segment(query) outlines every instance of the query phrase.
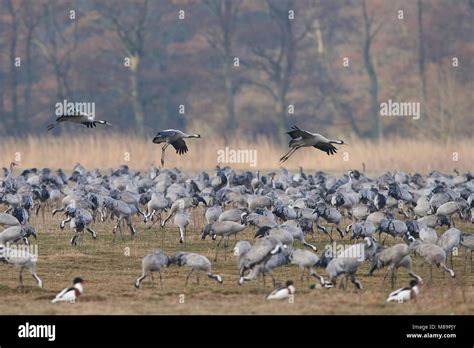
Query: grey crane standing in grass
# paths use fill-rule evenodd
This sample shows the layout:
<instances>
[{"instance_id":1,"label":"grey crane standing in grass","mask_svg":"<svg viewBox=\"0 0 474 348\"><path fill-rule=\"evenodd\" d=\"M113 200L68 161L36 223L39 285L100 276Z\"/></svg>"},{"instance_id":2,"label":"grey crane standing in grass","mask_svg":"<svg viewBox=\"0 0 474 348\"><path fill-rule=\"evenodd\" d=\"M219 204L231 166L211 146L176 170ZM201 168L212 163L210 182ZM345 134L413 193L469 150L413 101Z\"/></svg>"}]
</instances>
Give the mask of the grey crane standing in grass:
<instances>
[{"instance_id":1,"label":"grey crane standing in grass","mask_svg":"<svg viewBox=\"0 0 474 348\"><path fill-rule=\"evenodd\" d=\"M35 229L28 225L24 226L12 226L6 229L0 233L0 245L5 245L8 243L15 243L21 240L23 240L26 245L29 245L28 237L32 236L36 239L37 238Z\"/></svg>"},{"instance_id":2,"label":"grey crane standing in grass","mask_svg":"<svg viewBox=\"0 0 474 348\"><path fill-rule=\"evenodd\" d=\"M412 261L410 255L410 250L408 245L404 243L400 243L387 248L383 247L378 250L376 254L372 259L369 275L372 275L375 270L387 267L387 270L383 278L383 285L389 273L391 273L391 283L393 289L396 284L397 271L399 267L403 267L407 269L409 275L422 284L422 278L415 274L412 270Z\"/></svg>"},{"instance_id":3,"label":"grey crane standing in grass","mask_svg":"<svg viewBox=\"0 0 474 348\"><path fill-rule=\"evenodd\" d=\"M152 272L158 272L160 280L160 285L162 289L162 279L161 268L170 266L170 259L162 250L158 250L153 252L146 255L142 260L142 274L135 282L135 286L137 289L140 288L141 283L150 273L153 279Z\"/></svg>"},{"instance_id":4,"label":"grey crane standing in grass","mask_svg":"<svg viewBox=\"0 0 474 348\"><path fill-rule=\"evenodd\" d=\"M15 178L13 174L14 167L17 166L18 166L18 164L14 162L11 162L5 178L2 182L0 182L7 190L7 191L15 188Z\"/></svg>"},{"instance_id":5,"label":"grey crane standing in grass","mask_svg":"<svg viewBox=\"0 0 474 348\"><path fill-rule=\"evenodd\" d=\"M464 271L466 270L467 260L469 255L470 255L471 265L474 265L472 262L472 253L474 249L474 234L463 233L461 240L461 244L465 249L465 260Z\"/></svg>"},{"instance_id":6,"label":"grey crane standing in grass","mask_svg":"<svg viewBox=\"0 0 474 348\"><path fill-rule=\"evenodd\" d=\"M0 226L6 227L16 226L20 225L20 223L18 219L14 216L10 214L6 213L0 213Z\"/></svg>"},{"instance_id":7,"label":"grey crane standing in grass","mask_svg":"<svg viewBox=\"0 0 474 348\"><path fill-rule=\"evenodd\" d=\"M60 116L56 119L55 123L48 125L47 130L49 131L53 129L53 128L61 123L66 122L81 124L88 128L92 128L97 127L97 124L106 125L112 125L108 121L102 120L95 120L95 114L88 114L77 110L70 114L65 114Z\"/></svg>"},{"instance_id":8,"label":"grey crane standing in grass","mask_svg":"<svg viewBox=\"0 0 474 348\"><path fill-rule=\"evenodd\" d=\"M211 270L211 262L204 256L199 254L193 253L179 252L170 258L170 264L176 264L181 267L183 266L191 270L186 279L185 285L187 285L189 278L195 270L196 272L196 279L198 285L199 283L199 272L203 271L207 273L208 278L214 279L219 283L223 283L222 276L213 274Z\"/></svg>"},{"instance_id":9,"label":"grey crane standing in grass","mask_svg":"<svg viewBox=\"0 0 474 348\"><path fill-rule=\"evenodd\" d=\"M374 237L365 237L362 243L355 244L340 253L327 264L326 272L330 279L332 285L335 286L338 276L342 274L344 275L347 283L347 279L348 277L357 289L362 289L362 284L354 277L359 267L363 264L366 259L372 258L375 254L377 247ZM345 288L343 281L341 281L341 287ZM329 283L327 286L330 287Z\"/></svg>"},{"instance_id":10,"label":"grey crane standing in grass","mask_svg":"<svg viewBox=\"0 0 474 348\"><path fill-rule=\"evenodd\" d=\"M265 263L261 263L252 270L253 274L257 275L261 274L263 279L263 286L265 289L266 281L266 275L269 275L271 277L274 287L276 283L275 278L272 274L272 271L277 268L285 265L289 263L289 256L288 249L283 248L281 251L271 256ZM244 240L239 240L236 244L234 248L234 254L237 258L236 261L237 269L240 270L244 263L246 259L246 255L248 251L253 247L249 242Z\"/></svg>"},{"instance_id":11,"label":"grey crane standing in grass","mask_svg":"<svg viewBox=\"0 0 474 348\"><path fill-rule=\"evenodd\" d=\"M242 225L238 223L231 221L217 221L212 224L206 225L202 231L201 235L201 239L204 240L207 235L211 235L212 239L215 240L219 236L221 237L215 246L215 256L214 261L218 261L217 260L218 249L223 239L224 241L224 259L226 262L227 249L230 236L235 235L239 232L243 231L246 227L246 225Z\"/></svg>"},{"instance_id":12,"label":"grey crane standing in grass","mask_svg":"<svg viewBox=\"0 0 474 348\"><path fill-rule=\"evenodd\" d=\"M444 249L437 245L429 243L423 243L418 240L410 243L409 248L414 251L415 255L421 256L424 260L425 263L429 265L430 271L430 275L428 283L431 284L432 280L432 265L435 264L438 268L441 267L445 272L449 273L452 278L455 278L455 274L453 270L448 268L446 265L447 255Z\"/></svg>"},{"instance_id":13,"label":"grey crane standing in grass","mask_svg":"<svg viewBox=\"0 0 474 348\"><path fill-rule=\"evenodd\" d=\"M450 255L451 268L454 269L453 260L453 252L457 252L457 248L460 246L462 233L459 229L454 228L450 228L450 229L446 231L441 235L436 244L442 248L446 253L447 256Z\"/></svg>"},{"instance_id":14,"label":"grey crane standing in grass","mask_svg":"<svg viewBox=\"0 0 474 348\"><path fill-rule=\"evenodd\" d=\"M178 228L180 236L179 241L179 243L186 245L185 244L186 231L190 223L188 213L183 209L179 209L174 218L174 225Z\"/></svg>"},{"instance_id":15,"label":"grey crane standing in grass","mask_svg":"<svg viewBox=\"0 0 474 348\"><path fill-rule=\"evenodd\" d=\"M78 239L82 239L84 230L87 230L91 235L94 240L97 238L97 233L89 227L93 221L93 216L88 210L76 208L68 207L64 215L68 218L60 222L60 228L64 230L65 223L70 222L70 226L73 232L73 237L71 238L70 243L72 246L76 246Z\"/></svg>"},{"instance_id":16,"label":"grey crane standing in grass","mask_svg":"<svg viewBox=\"0 0 474 348\"><path fill-rule=\"evenodd\" d=\"M336 147L332 144L337 144L341 145L345 144L343 140L332 140L325 137L321 135L316 133L312 133L301 129L294 125L291 131L286 133L292 138L289 143L289 147L291 148L285 155L281 157L280 162L283 163L297 150L302 147L314 147L330 155L335 154L337 151Z\"/></svg>"},{"instance_id":17,"label":"grey crane standing in grass","mask_svg":"<svg viewBox=\"0 0 474 348\"><path fill-rule=\"evenodd\" d=\"M14 249L0 245L0 260L13 265L20 269L19 280L21 288L23 285L23 280L22 273L25 268L29 270L33 278L36 280L39 287L42 288L43 286L42 280L40 279L36 273L36 263L37 259L35 255L30 253L25 250Z\"/></svg>"},{"instance_id":18,"label":"grey crane standing in grass","mask_svg":"<svg viewBox=\"0 0 474 348\"><path fill-rule=\"evenodd\" d=\"M261 266L265 267L266 264L272 256L282 251L283 246L281 242L275 238L271 236L266 236L257 240L255 244L243 255L240 264L240 268L239 272L240 274L238 284L242 285L244 281L250 281L256 278L260 271ZM250 274L244 276L245 270L250 270Z\"/></svg>"},{"instance_id":19,"label":"grey crane standing in grass","mask_svg":"<svg viewBox=\"0 0 474 348\"><path fill-rule=\"evenodd\" d=\"M102 203L101 219L104 223L106 215L105 211L108 209L112 215L118 216L117 222L113 229L113 241L115 241L115 237L117 229L118 229L123 239L122 230L122 223L125 222L128 226L130 230L132 239L137 233L136 229L132 226L132 215L137 212L131 210L133 209L131 207L121 200L116 200L110 197L105 197Z\"/></svg>"},{"instance_id":20,"label":"grey crane standing in grass","mask_svg":"<svg viewBox=\"0 0 474 348\"><path fill-rule=\"evenodd\" d=\"M188 151L188 147L183 139L190 138L201 138L200 134L187 134L179 130L172 129L163 130L158 132L156 136L153 139L153 143L158 144L165 143L162 148L161 165L164 166L164 156L166 148L171 144L175 149L177 154L182 155Z\"/></svg>"},{"instance_id":21,"label":"grey crane standing in grass","mask_svg":"<svg viewBox=\"0 0 474 348\"><path fill-rule=\"evenodd\" d=\"M304 279L304 274L307 270L309 278L309 274L316 278L320 280L321 285L325 286L326 284L325 279L314 270L319 261L319 257L314 253L308 250L296 249L290 253L289 258L291 264L298 265L302 271L301 278L302 283Z\"/></svg>"}]
</instances>

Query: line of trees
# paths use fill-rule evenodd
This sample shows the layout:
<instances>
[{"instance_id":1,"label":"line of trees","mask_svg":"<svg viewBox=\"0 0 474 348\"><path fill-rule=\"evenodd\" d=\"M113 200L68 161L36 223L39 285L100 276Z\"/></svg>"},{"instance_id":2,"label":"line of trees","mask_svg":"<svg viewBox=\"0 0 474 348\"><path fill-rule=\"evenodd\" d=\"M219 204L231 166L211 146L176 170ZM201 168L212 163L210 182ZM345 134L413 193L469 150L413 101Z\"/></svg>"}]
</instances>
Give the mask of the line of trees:
<instances>
[{"instance_id":1,"label":"line of trees","mask_svg":"<svg viewBox=\"0 0 474 348\"><path fill-rule=\"evenodd\" d=\"M278 138L294 123L319 131L376 139L385 136L414 134L437 138L472 134L473 34L472 16L474 9L473 1L419 0L415 2L374 0L196 0L72 1L52 0L0 0L0 135L18 135L39 132L54 116L54 104L63 100L96 102L96 112L127 132L146 133L168 127L191 128L200 132L225 129L225 137L264 134ZM379 103L388 100L420 101L422 116L418 122L393 118L380 118Z\"/></svg>"}]
</instances>

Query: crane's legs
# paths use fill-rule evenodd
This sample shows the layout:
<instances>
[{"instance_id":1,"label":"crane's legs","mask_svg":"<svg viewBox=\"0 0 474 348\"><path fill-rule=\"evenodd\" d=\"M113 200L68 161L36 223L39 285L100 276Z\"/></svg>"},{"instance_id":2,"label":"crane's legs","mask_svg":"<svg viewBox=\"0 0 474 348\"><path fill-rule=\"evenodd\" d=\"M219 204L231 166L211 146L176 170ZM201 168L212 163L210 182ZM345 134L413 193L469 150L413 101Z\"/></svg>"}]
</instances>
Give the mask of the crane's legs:
<instances>
[{"instance_id":1,"label":"crane's legs","mask_svg":"<svg viewBox=\"0 0 474 348\"><path fill-rule=\"evenodd\" d=\"M169 143L166 143L162 148L161 162L162 168L164 165L164 157L166 148L169 146Z\"/></svg>"},{"instance_id":2,"label":"crane's legs","mask_svg":"<svg viewBox=\"0 0 474 348\"><path fill-rule=\"evenodd\" d=\"M295 151L299 149L301 147L294 147L290 149L285 155L281 157L280 162L283 163L291 157Z\"/></svg>"}]
</instances>

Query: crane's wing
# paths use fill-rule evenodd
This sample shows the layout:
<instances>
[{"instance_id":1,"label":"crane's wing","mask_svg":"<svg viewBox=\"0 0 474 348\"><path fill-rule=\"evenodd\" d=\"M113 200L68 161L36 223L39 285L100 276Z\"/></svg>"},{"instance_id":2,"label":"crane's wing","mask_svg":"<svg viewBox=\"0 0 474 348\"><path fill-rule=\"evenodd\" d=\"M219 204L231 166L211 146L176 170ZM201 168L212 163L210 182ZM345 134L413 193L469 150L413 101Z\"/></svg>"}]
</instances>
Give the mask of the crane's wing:
<instances>
[{"instance_id":1,"label":"crane's wing","mask_svg":"<svg viewBox=\"0 0 474 348\"><path fill-rule=\"evenodd\" d=\"M177 133L177 131L173 129L166 129L168 130L163 130L158 132L157 136L166 137L172 137L176 135Z\"/></svg>"},{"instance_id":2,"label":"crane's wing","mask_svg":"<svg viewBox=\"0 0 474 348\"><path fill-rule=\"evenodd\" d=\"M64 113L58 117L57 118L56 120L59 121L64 119L71 120L72 120L77 117L82 117L87 118L92 117L92 119L94 119L94 115L90 115L77 109L70 113Z\"/></svg>"},{"instance_id":3,"label":"crane's wing","mask_svg":"<svg viewBox=\"0 0 474 348\"><path fill-rule=\"evenodd\" d=\"M163 131L159 131L153 139L153 143L159 144L165 142L169 141L168 140L176 135L176 132L173 130L161 130Z\"/></svg>"},{"instance_id":4,"label":"crane's wing","mask_svg":"<svg viewBox=\"0 0 474 348\"><path fill-rule=\"evenodd\" d=\"M327 153L327 155L332 155L336 153L337 153L337 149L332 144L324 142L319 142L315 144L314 147L319 149L322 151Z\"/></svg>"},{"instance_id":5,"label":"crane's wing","mask_svg":"<svg viewBox=\"0 0 474 348\"><path fill-rule=\"evenodd\" d=\"M310 138L314 136L310 133L304 130L302 130L295 125L294 124L291 128L293 129L285 134L289 134L292 139L301 138Z\"/></svg>"},{"instance_id":6,"label":"crane's wing","mask_svg":"<svg viewBox=\"0 0 474 348\"><path fill-rule=\"evenodd\" d=\"M181 154L179 155L186 153L188 150L187 146L184 140L183 139L179 139L175 141L170 144L176 149L176 153Z\"/></svg>"}]
</instances>

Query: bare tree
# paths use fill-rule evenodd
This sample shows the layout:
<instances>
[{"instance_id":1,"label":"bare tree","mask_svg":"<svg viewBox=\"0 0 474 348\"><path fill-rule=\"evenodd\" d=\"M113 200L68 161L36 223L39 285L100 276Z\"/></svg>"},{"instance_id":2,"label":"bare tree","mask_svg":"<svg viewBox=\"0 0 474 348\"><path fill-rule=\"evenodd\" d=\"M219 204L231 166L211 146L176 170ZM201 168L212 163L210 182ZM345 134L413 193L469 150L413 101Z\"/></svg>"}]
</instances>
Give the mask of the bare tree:
<instances>
[{"instance_id":1,"label":"bare tree","mask_svg":"<svg viewBox=\"0 0 474 348\"><path fill-rule=\"evenodd\" d=\"M10 87L12 110L13 124L17 124L19 115L18 104L18 69L15 62L17 55L18 24L18 20L17 19L19 10L14 5L12 0L6 0L6 7L8 8L8 12L11 18L10 31L9 59L10 73Z\"/></svg>"},{"instance_id":2,"label":"bare tree","mask_svg":"<svg viewBox=\"0 0 474 348\"><path fill-rule=\"evenodd\" d=\"M129 60L128 65L130 72L130 97L133 109L136 129L140 133L144 133L144 110L140 92L140 86L139 71L144 53L147 15L148 11L148 1L146 0L133 5L133 14L123 6L117 6L117 2L110 2L101 8L101 13L109 20L121 43L126 53Z\"/></svg>"},{"instance_id":3,"label":"bare tree","mask_svg":"<svg viewBox=\"0 0 474 348\"><path fill-rule=\"evenodd\" d=\"M59 6L52 1L43 5L42 26L44 33L33 37L33 41L45 58L47 63L51 65L56 81L56 97L60 100L65 99L72 96L73 89L70 85L71 80L70 77L71 73L72 57L77 47L77 20L64 19L60 13L68 13L63 5Z\"/></svg>"},{"instance_id":4,"label":"bare tree","mask_svg":"<svg viewBox=\"0 0 474 348\"><path fill-rule=\"evenodd\" d=\"M295 2L291 1L276 1L266 0L267 10L271 17L272 21L277 26L276 35L278 39L276 47L265 47L257 43L251 46L250 48L255 58L252 62L245 62L248 68L257 70L267 76L265 82L254 78L247 79L246 82L254 85L266 92L272 97L274 104L274 108L278 118L279 134L283 137L285 132L290 125L287 115L287 106L288 108L287 96L290 89L293 76L293 72L296 61L297 49L297 45L303 40L310 29L310 23L306 24L300 33L296 33L294 24L294 20L290 18L290 11L294 11ZM303 13L299 14L303 17Z\"/></svg>"},{"instance_id":5,"label":"bare tree","mask_svg":"<svg viewBox=\"0 0 474 348\"><path fill-rule=\"evenodd\" d=\"M216 22L208 31L207 39L211 47L217 52L223 68L223 74L226 97L227 128L229 137L234 134L237 127L237 122L235 113L234 98L234 82L232 74L233 64L232 44L237 17L241 1L233 0L204 0L204 2L211 12Z\"/></svg>"},{"instance_id":6,"label":"bare tree","mask_svg":"<svg viewBox=\"0 0 474 348\"><path fill-rule=\"evenodd\" d=\"M27 116L30 114L31 100L31 92L33 80L33 74L32 69L33 63L32 56L33 40L35 33L35 31L40 23L42 16L38 3L24 2L21 11L21 20L26 32L24 41L25 49L26 73L26 84L24 94L24 107L23 114Z\"/></svg>"},{"instance_id":7,"label":"bare tree","mask_svg":"<svg viewBox=\"0 0 474 348\"><path fill-rule=\"evenodd\" d=\"M419 73L423 98L426 100L426 87L425 66L425 54L424 45L423 22L423 7L422 0L417 0L417 11L418 33L418 63Z\"/></svg>"},{"instance_id":8,"label":"bare tree","mask_svg":"<svg viewBox=\"0 0 474 348\"><path fill-rule=\"evenodd\" d=\"M366 1L362 0L362 10L364 29L363 54L364 64L370 80L370 96L371 100L370 105L370 113L373 124L371 132L371 138L379 138L380 134L379 112L378 93L378 81L370 50L374 38L382 27L382 21L374 28L374 20L375 16L370 17L367 11Z\"/></svg>"}]
</instances>

